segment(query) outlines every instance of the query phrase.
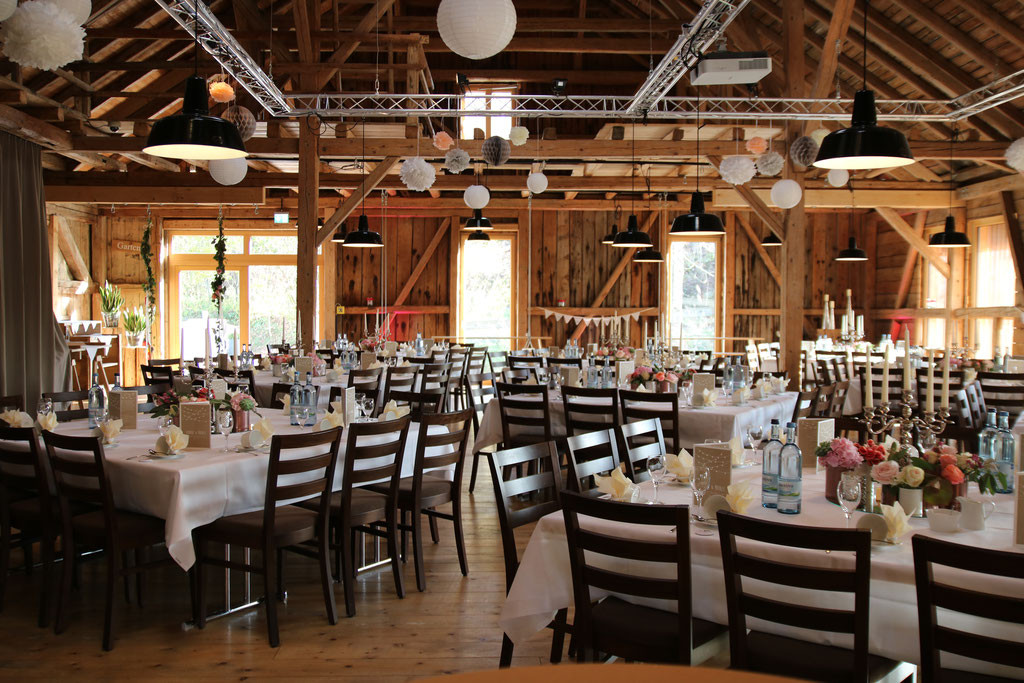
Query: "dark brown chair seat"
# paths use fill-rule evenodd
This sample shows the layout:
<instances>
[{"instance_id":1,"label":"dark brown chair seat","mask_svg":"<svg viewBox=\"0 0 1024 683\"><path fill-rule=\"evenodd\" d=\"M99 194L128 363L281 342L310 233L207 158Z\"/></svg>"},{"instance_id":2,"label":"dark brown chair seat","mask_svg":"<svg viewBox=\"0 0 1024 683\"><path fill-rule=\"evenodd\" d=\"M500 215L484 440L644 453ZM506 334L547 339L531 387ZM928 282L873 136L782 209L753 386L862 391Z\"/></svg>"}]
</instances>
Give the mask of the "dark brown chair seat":
<instances>
[{"instance_id":1,"label":"dark brown chair seat","mask_svg":"<svg viewBox=\"0 0 1024 683\"><path fill-rule=\"evenodd\" d=\"M249 547L256 547L262 542L264 523L264 510L257 511L224 517L203 528L203 536L204 540L229 544L237 544ZM273 535L276 546L293 545L314 539L318 515L316 511L290 505L276 508Z\"/></svg>"},{"instance_id":2,"label":"dark brown chair seat","mask_svg":"<svg viewBox=\"0 0 1024 683\"><path fill-rule=\"evenodd\" d=\"M381 519L387 508L387 495L363 488L352 488L351 515L354 523L367 523ZM330 504L332 515L340 512L342 499L341 493L335 493L331 495Z\"/></svg>"},{"instance_id":3,"label":"dark brown chair seat","mask_svg":"<svg viewBox=\"0 0 1024 683\"><path fill-rule=\"evenodd\" d=\"M147 515L121 510L114 510L114 520L119 538L119 545L124 549L131 549L163 543L165 538L165 520ZM76 540L83 540L87 542L103 542L108 532L106 515L102 509L72 517L72 527Z\"/></svg>"},{"instance_id":4,"label":"dark brown chair seat","mask_svg":"<svg viewBox=\"0 0 1024 683\"><path fill-rule=\"evenodd\" d=\"M943 669L942 674L941 683L1008 683L1017 679L1007 678L966 671L947 669Z\"/></svg>"},{"instance_id":5,"label":"dark brown chair seat","mask_svg":"<svg viewBox=\"0 0 1024 683\"><path fill-rule=\"evenodd\" d=\"M751 665L743 668L749 670L779 675L779 672L787 671L787 676L816 681L833 681L847 678L850 670L848 657L837 656L836 647L752 630L747 637L747 647L750 654ZM880 680L894 668L894 661L870 653L867 658L868 681Z\"/></svg>"},{"instance_id":6,"label":"dark brown chair seat","mask_svg":"<svg viewBox=\"0 0 1024 683\"><path fill-rule=\"evenodd\" d=\"M668 661L676 661L671 655L673 650L679 644L678 618L675 613L646 606L631 603L611 595L594 606L591 613L595 629L599 631L610 632L621 628L623 624L629 624L632 633L636 640L664 650ZM696 648L709 642L726 632L725 626L693 617L692 622L692 647Z\"/></svg>"}]
</instances>

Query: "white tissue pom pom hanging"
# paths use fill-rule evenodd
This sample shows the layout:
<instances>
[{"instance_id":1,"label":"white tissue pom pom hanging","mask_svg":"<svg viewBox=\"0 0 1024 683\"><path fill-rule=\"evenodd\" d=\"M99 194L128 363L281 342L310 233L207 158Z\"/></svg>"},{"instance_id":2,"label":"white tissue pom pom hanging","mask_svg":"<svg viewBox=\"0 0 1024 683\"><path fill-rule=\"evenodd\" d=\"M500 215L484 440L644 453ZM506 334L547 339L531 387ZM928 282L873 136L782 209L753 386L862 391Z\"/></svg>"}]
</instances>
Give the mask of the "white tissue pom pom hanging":
<instances>
[{"instance_id":1,"label":"white tissue pom pom hanging","mask_svg":"<svg viewBox=\"0 0 1024 683\"><path fill-rule=\"evenodd\" d=\"M445 156L445 167L450 173L459 174L468 168L470 164L470 158L467 152L459 147L448 151Z\"/></svg>"},{"instance_id":2,"label":"white tissue pom pom hanging","mask_svg":"<svg viewBox=\"0 0 1024 683\"><path fill-rule=\"evenodd\" d=\"M810 167L817 156L819 145L809 136L801 136L795 140L790 149L790 156L796 164L806 167Z\"/></svg>"},{"instance_id":3,"label":"white tissue pom pom hanging","mask_svg":"<svg viewBox=\"0 0 1024 683\"><path fill-rule=\"evenodd\" d=\"M214 81L209 84L208 88L211 99L219 103L226 103L235 99L235 92L233 87L228 83L221 81Z\"/></svg>"},{"instance_id":4,"label":"white tissue pom pom hanging","mask_svg":"<svg viewBox=\"0 0 1024 683\"><path fill-rule=\"evenodd\" d=\"M512 145L519 146L525 145L529 138L529 130L523 126L516 126L511 128L509 135L509 141Z\"/></svg>"},{"instance_id":5,"label":"white tissue pom pom hanging","mask_svg":"<svg viewBox=\"0 0 1024 683\"><path fill-rule=\"evenodd\" d=\"M0 23L11 16L17 8L17 0L0 0Z\"/></svg>"},{"instance_id":6,"label":"white tissue pom pom hanging","mask_svg":"<svg viewBox=\"0 0 1024 683\"><path fill-rule=\"evenodd\" d=\"M746 150L751 153L757 155L765 153L768 149L768 143L766 139L760 136L756 136L747 140L745 144Z\"/></svg>"},{"instance_id":7,"label":"white tissue pom pom hanging","mask_svg":"<svg viewBox=\"0 0 1024 683\"><path fill-rule=\"evenodd\" d=\"M799 203L802 196L802 189L800 185L797 181L790 179L785 179L777 181L772 187L770 193L770 197L774 205L782 209L791 209Z\"/></svg>"},{"instance_id":8,"label":"white tissue pom pom hanging","mask_svg":"<svg viewBox=\"0 0 1024 683\"><path fill-rule=\"evenodd\" d=\"M817 128L808 135L820 146L823 140L827 137L830 132L827 128Z\"/></svg>"},{"instance_id":9,"label":"white tissue pom pom hanging","mask_svg":"<svg viewBox=\"0 0 1024 683\"><path fill-rule=\"evenodd\" d=\"M719 172L723 180L734 185L741 185L747 182L753 178L756 172L756 168L754 163L749 157L743 156L730 156L723 159L719 168Z\"/></svg>"},{"instance_id":10,"label":"white tissue pom pom hanging","mask_svg":"<svg viewBox=\"0 0 1024 683\"><path fill-rule=\"evenodd\" d=\"M440 151L445 151L451 148L454 141L450 134L445 131L437 131L433 137L433 146Z\"/></svg>"},{"instance_id":11,"label":"white tissue pom pom hanging","mask_svg":"<svg viewBox=\"0 0 1024 683\"><path fill-rule=\"evenodd\" d=\"M92 4L91 0L45 0L57 6L69 15L75 24L82 26L87 22L92 12Z\"/></svg>"},{"instance_id":12,"label":"white tissue pom pom hanging","mask_svg":"<svg viewBox=\"0 0 1024 683\"><path fill-rule=\"evenodd\" d=\"M239 158L221 159L210 160L208 168L211 177L220 184L225 185L234 185L241 181L247 174L248 165L244 157Z\"/></svg>"},{"instance_id":13,"label":"white tissue pom pom hanging","mask_svg":"<svg viewBox=\"0 0 1024 683\"><path fill-rule=\"evenodd\" d=\"M541 172L533 172L528 175L527 182L527 187L532 194L539 194L544 192L548 186L548 178Z\"/></svg>"},{"instance_id":14,"label":"white tissue pom pom hanging","mask_svg":"<svg viewBox=\"0 0 1024 683\"><path fill-rule=\"evenodd\" d=\"M511 152L510 146L508 141L498 136L493 136L485 140L481 148L481 155L486 162L492 166L499 166L504 163L509 159Z\"/></svg>"},{"instance_id":15,"label":"white tissue pom pom hanging","mask_svg":"<svg viewBox=\"0 0 1024 683\"><path fill-rule=\"evenodd\" d=\"M43 0L31 0L19 7L3 25L2 32L3 49L6 56L18 65L45 70L52 70L83 58L85 32L62 8Z\"/></svg>"},{"instance_id":16,"label":"white tissue pom pom hanging","mask_svg":"<svg viewBox=\"0 0 1024 683\"><path fill-rule=\"evenodd\" d=\"M490 197L488 189L482 185L470 185L464 192L464 201L468 207L475 210L485 208L489 202Z\"/></svg>"},{"instance_id":17,"label":"white tissue pom pom hanging","mask_svg":"<svg viewBox=\"0 0 1024 683\"><path fill-rule=\"evenodd\" d=\"M511 40L515 32L517 19L516 12L512 0L442 0L437 9L437 27L442 40L449 49L463 57L476 60L488 58L503 50Z\"/></svg>"},{"instance_id":18,"label":"white tissue pom pom hanging","mask_svg":"<svg viewBox=\"0 0 1024 683\"><path fill-rule=\"evenodd\" d=\"M244 141L251 139L255 133L256 123L255 117L249 109L243 106L236 105L226 108L222 115L222 118L234 124L238 130L241 138Z\"/></svg>"},{"instance_id":19,"label":"white tissue pom pom hanging","mask_svg":"<svg viewBox=\"0 0 1024 683\"><path fill-rule=\"evenodd\" d=\"M759 173L764 176L777 176L783 169L785 161L783 156L776 152L770 151L759 156L755 163L756 168Z\"/></svg>"},{"instance_id":20,"label":"white tissue pom pom hanging","mask_svg":"<svg viewBox=\"0 0 1024 683\"><path fill-rule=\"evenodd\" d=\"M1019 138L1009 145L1005 154L1008 165L1019 172L1024 172L1024 138Z\"/></svg>"},{"instance_id":21,"label":"white tissue pom pom hanging","mask_svg":"<svg viewBox=\"0 0 1024 683\"><path fill-rule=\"evenodd\" d=\"M436 172L433 166L420 157L413 157L403 162L400 171L400 178L407 188L414 191L426 191L433 185L436 177Z\"/></svg>"},{"instance_id":22,"label":"white tissue pom pom hanging","mask_svg":"<svg viewBox=\"0 0 1024 683\"><path fill-rule=\"evenodd\" d=\"M845 169L831 169L826 176L826 180L828 184L834 187L842 187L846 185L850 177L849 171Z\"/></svg>"}]
</instances>

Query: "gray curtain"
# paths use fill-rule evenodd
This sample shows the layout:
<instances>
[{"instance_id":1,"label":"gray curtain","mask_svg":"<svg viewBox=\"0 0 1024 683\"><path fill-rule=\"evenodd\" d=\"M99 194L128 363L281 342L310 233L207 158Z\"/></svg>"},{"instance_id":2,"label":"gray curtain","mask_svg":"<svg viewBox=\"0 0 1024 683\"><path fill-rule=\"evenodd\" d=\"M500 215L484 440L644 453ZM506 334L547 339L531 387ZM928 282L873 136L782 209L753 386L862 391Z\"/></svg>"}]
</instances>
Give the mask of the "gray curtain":
<instances>
[{"instance_id":1,"label":"gray curtain","mask_svg":"<svg viewBox=\"0 0 1024 683\"><path fill-rule=\"evenodd\" d=\"M15 136L0 131L0 395L20 395L24 397L26 410L33 415L42 392L63 390L70 386L70 363L67 343L53 313L51 271L47 231L40 147Z\"/></svg>"}]
</instances>

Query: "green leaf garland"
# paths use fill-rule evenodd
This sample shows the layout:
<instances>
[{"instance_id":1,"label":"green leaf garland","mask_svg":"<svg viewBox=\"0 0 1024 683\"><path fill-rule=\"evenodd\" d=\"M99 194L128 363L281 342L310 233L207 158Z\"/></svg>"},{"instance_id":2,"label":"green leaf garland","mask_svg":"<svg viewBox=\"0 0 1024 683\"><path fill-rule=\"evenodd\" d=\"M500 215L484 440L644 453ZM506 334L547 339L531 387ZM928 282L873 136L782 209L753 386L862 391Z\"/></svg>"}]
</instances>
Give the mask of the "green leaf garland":
<instances>
[{"instance_id":1,"label":"green leaf garland","mask_svg":"<svg viewBox=\"0 0 1024 683\"><path fill-rule=\"evenodd\" d=\"M146 279L143 288L146 299L146 306L147 328L154 323L156 304L156 282L152 264L153 254L151 243L153 223L151 214L147 210L147 218L140 249L140 255L144 263L146 271Z\"/></svg>"},{"instance_id":2,"label":"green leaf garland","mask_svg":"<svg viewBox=\"0 0 1024 683\"><path fill-rule=\"evenodd\" d=\"M223 213L221 209L218 216L218 233L211 243L215 246L214 259L216 266L215 275L211 282L212 295L210 300L217 306L218 319L214 331L215 342L219 354L222 347L223 324L222 309L226 281L225 268L226 240L223 223Z\"/></svg>"}]
</instances>

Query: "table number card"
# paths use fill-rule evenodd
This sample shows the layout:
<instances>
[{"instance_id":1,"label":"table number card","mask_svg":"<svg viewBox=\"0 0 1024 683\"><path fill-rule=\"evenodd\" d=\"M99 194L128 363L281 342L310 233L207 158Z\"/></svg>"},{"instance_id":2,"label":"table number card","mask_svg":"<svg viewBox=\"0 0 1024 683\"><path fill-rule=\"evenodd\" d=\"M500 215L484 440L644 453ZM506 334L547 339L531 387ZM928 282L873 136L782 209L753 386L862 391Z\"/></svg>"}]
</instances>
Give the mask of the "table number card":
<instances>
[{"instance_id":1,"label":"table number card","mask_svg":"<svg viewBox=\"0 0 1024 683\"><path fill-rule=\"evenodd\" d=\"M363 351L360 355L360 365L361 369L368 369L377 361L377 357L375 352L371 351Z\"/></svg>"},{"instance_id":2,"label":"table number card","mask_svg":"<svg viewBox=\"0 0 1024 683\"><path fill-rule=\"evenodd\" d=\"M118 419L122 420L122 429L137 429L138 402L137 404L138 395L136 391L118 391L110 390L109 395L110 399L109 414L112 419Z\"/></svg>"},{"instance_id":3,"label":"table number card","mask_svg":"<svg viewBox=\"0 0 1024 683\"><path fill-rule=\"evenodd\" d=\"M196 402L181 403L179 407L181 428L184 433L189 436L189 447L209 448L211 440L211 405L208 401Z\"/></svg>"},{"instance_id":4,"label":"table number card","mask_svg":"<svg viewBox=\"0 0 1024 683\"><path fill-rule=\"evenodd\" d=\"M1024 546L1024 472L1017 472L1014 493L1014 544L1018 546Z\"/></svg>"},{"instance_id":5,"label":"table number card","mask_svg":"<svg viewBox=\"0 0 1024 683\"><path fill-rule=\"evenodd\" d=\"M355 391L356 387L350 387L343 389L337 399L331 402L331 407L334 412L342 415L346 426L353 423L357 416L357 409Z\"/></svg>"},{"instance_id":6,"label":"table number card","mask_svg":"<svg viewBox=\"0 0 1024 683\"><path fill-rule=\"evenodd\" d=\"M803 467L819 469L819 463L815 455L815 450L820 443L832 440L835 436L835 418L798 418L797 444L801 451Z\"/></svg>"},{"instance_id":7,"label":"table number card","mask_svg":"<svg viewBox=\"0 0 1024 683\"><path fill-rule=\"evenodd\" d=\"M580 372L580 368L575 366L564 366L560 368L561 382L562 386L566 386L575 387L579 386Z\"/></svg>"},{"instance_id":8,"label":"table number card","mask_svg":"<svg viewBox=\"0 0 1024 683\"><path fill-rule=\"evenodd\" d=\"M294 360L294 368L298 378L303 379L305 378L306 373L313 373L313 358L306 356L308 357L296 357Z\"/></svg>"},{"instance_id":9,"label":"table number card","mask_svg":"<svg viewBox=\"0 0 1024 683\"><path fill-rule=\"evenodd\" d=\"M390 357L395 356L397 352L398 348L398 343L395 341L386 341L384 345L384 350L386 355Z\"/></svg>"},{"instance_id":10,"label":"table number card","mask_svg":"<svg viewBox=\"0 0 1024 683\"><path fill-rule=\"evenodd\" d=\"M222 398L227 395L228 387L227 381L223 379L214 379L210 382L210 386L216 398Z\"/></svg>"},{"instance_id":11,"label":"table number card","mask_svg":"<svg viewBox=\"0 0 1024 683\"><path fill-rule=\"evenodd\" d=\"M616 382L619 384L627 384L629 375L633 373L635 369L635 362L631 360L629 361L621 360L616 362Z\"/></svg>"},{"instance_id":12,"label":"table number card","mask_svg":"<svg viewBox=\"0 0 1024 683\"><path fill-rule=\"evenodd\" d=\"M693 390L693 405L698 406L703 405L703 393L706 388L711 392L715 392L715 377L713 373L694 373L692 386Z\"/></svg>"},{"instance_id":13,"label":"table number card","mask_svg":"<svg viewBox=\"0 0 1024 683\"><path fill-rule=\"evenodd\" d=\"M699 444L694 447L694 467L696 468L707 465L710 472L710 484L707 494L709 496L715 494L725 496L731 482L732 464L732 455L730 446L727 442L718 444Z\"/></svg>"}]
</instances>

